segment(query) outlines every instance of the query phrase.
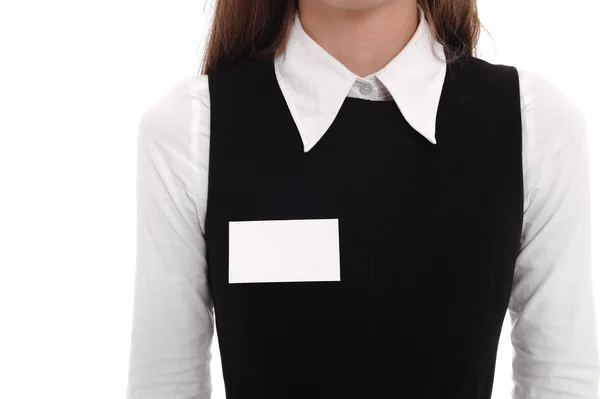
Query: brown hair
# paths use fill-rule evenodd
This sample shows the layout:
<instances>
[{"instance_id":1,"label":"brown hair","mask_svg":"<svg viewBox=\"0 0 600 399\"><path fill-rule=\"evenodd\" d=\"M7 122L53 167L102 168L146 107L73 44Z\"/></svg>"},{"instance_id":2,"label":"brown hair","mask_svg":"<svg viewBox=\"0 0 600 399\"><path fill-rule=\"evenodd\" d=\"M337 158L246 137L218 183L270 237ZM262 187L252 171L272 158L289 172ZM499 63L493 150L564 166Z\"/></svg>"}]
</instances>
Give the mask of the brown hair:
<instances>
[{"instance_id":1,"label":"brown hair","mask_svg":"<svg viewBox=\"0 0 600 399\"><path fill-rule=\"evenodd\" d=\"M203 59L201 73L205 74L256 59L271 59L283 51L294 18L298 0L216 0L213 23L209 32L208 39ZM426 18L429 23L433 37L443 45L446 53L447 63L452 63L463 57L476 56L476 47L481 26L478 14L476 0L417 0L419 5L423 8Z\"/></svg>"}]
</instances>

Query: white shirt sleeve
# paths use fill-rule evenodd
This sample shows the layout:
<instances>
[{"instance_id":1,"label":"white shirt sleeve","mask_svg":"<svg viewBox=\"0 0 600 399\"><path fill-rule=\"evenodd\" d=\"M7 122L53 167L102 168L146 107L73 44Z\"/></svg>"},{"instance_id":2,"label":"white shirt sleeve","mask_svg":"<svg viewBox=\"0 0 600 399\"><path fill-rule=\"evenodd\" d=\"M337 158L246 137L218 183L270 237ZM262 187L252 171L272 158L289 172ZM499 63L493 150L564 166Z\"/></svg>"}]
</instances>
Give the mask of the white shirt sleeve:
<instances>
[{"instance_id":1,"label":"white shirt sleeve","mask_svg":"<svg viewBox=\"0 0 600 399\"><path fill-rule=\"evenodd\" d=\"M580 109L572 100L540 74L526 70L519 70L523 119L525 199L524 220L520 251L517 261L509 307L512 328L510 337L514 349L512 361L513 399L598 399L598 386L600 373L591 267L590 190L586 121Z\"/></svg>"},{"instance_id":2,"label":"white shirt sleeve","mask_svg":"<svg viewBox=\"0 0 600 399\"><path fill-rule=\"evenodd\" d=\"M209 399L212 391L210 371L211 350L214 328L214 309L207 285L204 228L207 190L209 139L209 100L207 75L186 77L146 111L139 124L137 158L137 248L133 321L127 392L127 399Z\"/></svg>"}]
</instances>

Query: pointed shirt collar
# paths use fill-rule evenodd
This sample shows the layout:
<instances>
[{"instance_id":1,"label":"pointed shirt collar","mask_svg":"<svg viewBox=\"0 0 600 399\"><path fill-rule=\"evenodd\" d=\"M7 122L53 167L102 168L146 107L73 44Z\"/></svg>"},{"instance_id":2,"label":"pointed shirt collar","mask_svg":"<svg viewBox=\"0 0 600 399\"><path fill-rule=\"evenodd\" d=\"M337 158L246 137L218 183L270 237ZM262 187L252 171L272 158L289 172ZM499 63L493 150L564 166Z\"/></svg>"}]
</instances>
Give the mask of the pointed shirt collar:
<instances>
[{"instance_id":1,"label":"pointed shirt collar","mask_svg":"<svg viewBox=\"0 0 600 399\"><path fill-rule=\"evenodd\" d=\"M361 78L351 71L313 40L304 30L297 12L286 48L282 55L275 59L275 70L278 82L302 139L305 152L309 151L320 139L332 124L355 81ZM385 66L373 74L380 80L390 93L405 119L419 133L432 143L436 143L435 132L437 109L446 72L445 57L442 44L434 40L422 9L419 5L419 23L415 33L405 47ZM438 52L439 60L433 52Z\"/></svg>"}]
</instances>

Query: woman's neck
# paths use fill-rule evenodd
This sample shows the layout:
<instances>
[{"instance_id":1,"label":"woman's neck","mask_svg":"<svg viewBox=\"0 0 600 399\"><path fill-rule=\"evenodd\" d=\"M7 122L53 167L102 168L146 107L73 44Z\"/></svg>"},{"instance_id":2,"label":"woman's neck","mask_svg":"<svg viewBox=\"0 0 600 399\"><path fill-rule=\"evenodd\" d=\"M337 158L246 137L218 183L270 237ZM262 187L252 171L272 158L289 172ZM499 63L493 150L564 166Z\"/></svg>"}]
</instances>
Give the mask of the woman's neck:
<instances>
[{"instance_id":1,"label":"woman's neck","mask_svg":"<svg viewBox=\"0 0 600 399\"><path fill-rule=\"evenodd\" d=\"M389 61L401 51L414 34L417 28L419 15L416 0L386 0L375 6L359 9L351 9L331 6L320 0L300 0L298 7L299 18L306 33L322 47L350 70L359 76L364 77L373 73L384 67Z\"/></svg>"}]
</instances>

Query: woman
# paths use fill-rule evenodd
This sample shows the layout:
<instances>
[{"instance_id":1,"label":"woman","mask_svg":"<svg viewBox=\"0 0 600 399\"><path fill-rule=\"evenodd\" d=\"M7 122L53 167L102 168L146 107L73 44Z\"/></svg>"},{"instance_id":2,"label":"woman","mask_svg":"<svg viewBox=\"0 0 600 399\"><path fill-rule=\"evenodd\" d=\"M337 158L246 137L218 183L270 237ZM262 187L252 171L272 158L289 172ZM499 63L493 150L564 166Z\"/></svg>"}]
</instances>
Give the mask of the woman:
<instances>
[{"instance_id":1,"label":"woman","mask_svg":"<svg viewBox=\"0 0 600 399\"><path fill-rule=\"evenodd\" d=\"M577 105L539 74L511 66L487 63L473 55L480 27L474 0L289 0L219 0L201 75L185 78L145 113L139 129L137 267L128 395L132 399L203 399L211 397L210 350L216 325L227 398L411 398L478 399L491 397L499 335L508 308L512 323L514 399L598 398L599 366L591 280L589 177L585 121Z\"/></svg>"}]
</instances>

